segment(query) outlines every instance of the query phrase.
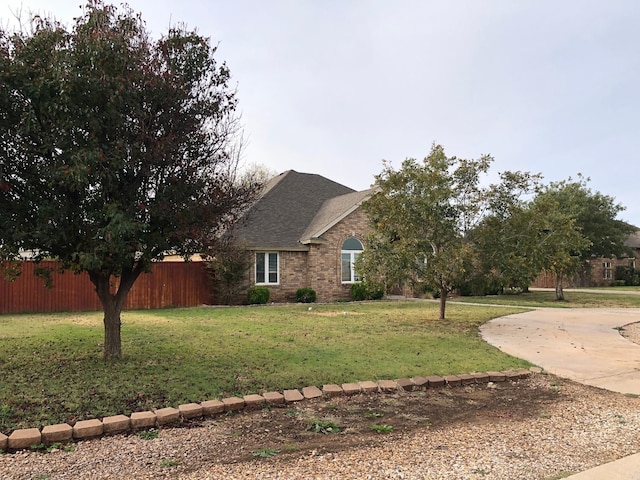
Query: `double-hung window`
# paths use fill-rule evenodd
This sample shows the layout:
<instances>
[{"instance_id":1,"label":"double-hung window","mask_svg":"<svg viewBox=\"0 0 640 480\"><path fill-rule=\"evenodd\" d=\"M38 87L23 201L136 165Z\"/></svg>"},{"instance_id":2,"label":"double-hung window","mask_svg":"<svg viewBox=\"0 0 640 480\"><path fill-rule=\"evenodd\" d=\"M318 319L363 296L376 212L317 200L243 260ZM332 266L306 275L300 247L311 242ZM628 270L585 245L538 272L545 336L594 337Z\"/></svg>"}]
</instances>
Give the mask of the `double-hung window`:
<instances>
[{"instance_id":1,"label":"double-hung window","mask_svg":"<svg viewBox=\"0 0 640 480\"><path fill-rule=\"evenodd\" d=\"M257 252L255 258L255 284L279 284L279 256L277 252Z\"/></svg>"},{"instance_id":2,"label":"double-hung window","mask_svg":"<svg viewBox=\"0 0 640 480\"><path fill-rule=\"evenodd\" d=\"M603 279L608 280L612 279L613 278L612 271L611 262L607 261L603 262Z\"/></svg>"},{"instance_id":3,"label":"double-hung window","mask_svg":"<svg viewBox=\"0 0 640 480\"><path fill-rule=\"evenodd\" d=\"M353 237L350 237L343 242L341 253L341 258L342 270L341 275L342 283L352 283L360 281L360 279L355 270L355 262L357 258L363 251L363 245L359 240Z\"/></svg>"}]
</instances>

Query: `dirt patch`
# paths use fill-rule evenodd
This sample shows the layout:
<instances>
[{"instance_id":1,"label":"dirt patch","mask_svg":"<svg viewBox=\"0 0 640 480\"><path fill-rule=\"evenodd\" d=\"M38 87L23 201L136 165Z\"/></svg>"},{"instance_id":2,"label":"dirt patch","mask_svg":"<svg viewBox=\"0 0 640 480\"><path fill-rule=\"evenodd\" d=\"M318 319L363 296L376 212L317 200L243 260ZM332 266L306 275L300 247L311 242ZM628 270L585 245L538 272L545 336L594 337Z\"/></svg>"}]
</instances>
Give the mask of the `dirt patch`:
<instances>
[{"instance_id":1,"label":"dirt patch","mask_svg":"<svg viewBox=\"0 0 640 480\"><path fill-rule=\"evenodd\" d=\"M445 387L423 391L367 394L309 401L228 415L212 420L183 423L182 428L201 428L213 422L223 429L224 442L216 441L215 454L220 463L245 462L253 458L273 455L294 457L311 453L322 454L358 447L378 445L391 440L396 434L406 434L417 429L436 429L457 424L483 424L499 418L520 421L530 416L536 416L541 406L557 401L559 393L552 388L536 387L530 379L458 387ZM313 426L322 423L339 427L332 433L317 433Z\"/></svg>"},{"instance_id":2,"label":"dirt patch","mask_svg":"<svg viewBox=\"0 0 640 480\"><path fill-rule=\"evenodd\" d=\"M582 385L550 375L536 374L528 379L460 387L447 387L414 392L383 393L322 399L229 414L162 427L159 432L132 433L104 437L63 446L51 453L27 450L0 456L0 478L24 479L43 478L55 479L84 478L153 480L164 479L195 480L337 478L384 480L391 478L444 478L454 480L488 479L499 480L564 478L568 475L637 452L637 439L640 434L640 399ZM323 428L333 433L319 433Z\"/></svg>"}]
</instances>

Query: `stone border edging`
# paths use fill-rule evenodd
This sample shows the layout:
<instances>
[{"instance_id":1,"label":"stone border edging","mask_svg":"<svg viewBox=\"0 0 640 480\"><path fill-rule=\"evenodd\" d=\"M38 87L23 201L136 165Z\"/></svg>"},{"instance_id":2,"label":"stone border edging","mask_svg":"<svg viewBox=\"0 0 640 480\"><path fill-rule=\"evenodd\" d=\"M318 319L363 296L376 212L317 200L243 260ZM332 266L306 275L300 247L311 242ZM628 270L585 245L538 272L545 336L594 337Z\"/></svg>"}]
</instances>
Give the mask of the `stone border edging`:
<instances>
[{"instance_id":1,"label":"stone border edging","mask_svg":"<svg viewBox=\"0 0 640 480\"><path fill-rule=\"evenodd\" d=\"M157 427L194 418L244 410L253 410L269 405L289 404L319 398L329 398L366 393L391 393L395 391L406 391L423 390L448 386L452 387L527 378L533 373L541 373L542 369L533 367L528 370L525 369L455 375L402 378L394 380L367 381L352 383L323 385L322 389L315 386L304 387L300 390L294 389L290 390L267 392L261 395L251 394L241 397L230 397L219 400L210 400L199 403L191 403L180 405L176 408L170 407L161 408L153 411L133 412L130 417L119 415L105 417L101 420L95 419L78 421L72 426L66 423L46 426L41 429L31 428L15 430L8 437L0 432L0 450L19 450L29 448L36 445L87 439Z\"/></svg>"}]
</instances>

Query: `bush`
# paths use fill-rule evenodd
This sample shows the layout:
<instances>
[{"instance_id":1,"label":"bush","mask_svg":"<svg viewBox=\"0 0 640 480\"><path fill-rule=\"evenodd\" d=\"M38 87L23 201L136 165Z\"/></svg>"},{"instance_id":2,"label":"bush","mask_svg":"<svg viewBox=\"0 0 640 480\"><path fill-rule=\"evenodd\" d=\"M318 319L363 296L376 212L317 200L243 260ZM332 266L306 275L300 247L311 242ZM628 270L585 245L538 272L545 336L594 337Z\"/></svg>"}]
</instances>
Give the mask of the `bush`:
<instances>
[{"instance_id":1,"label":"bush","mask_svg":"<svg viewBox=\"0 0 640 480\"><path fill-rule=\"evenodd\" d=\"M640 271L636 269L631 266L617 266L615 271L616 285L621 286L636 286L640 285ZM619 281L624 281L624 284L620 285Z\"/></svg>"},{"instance_id":2,"label":"bush","mask_svg":"<svg viewBox=\"0 0 640 480\"><path fill-rule=\"evenodd\" d=\"M381 299L384 295L384 287L382 284L375 282L363 282L351 284L350 293L351 298L355 301L372 300L377 300Z\"/></svg>"},{"instance_id":3,"label":"bush","mask_svg":"<svg viewBox=\"0 0 640 480\"><path fill-rule=\"evenodd\" d=\"M311 288L301 288L296 291L296 301L300 303L312 303L316 301L316 291Z\"/></svg>"},{"instance_id":4,"label":"bush","mask_svg":"<svg viewBox=\"0 0 640 480\"><path fill-rule=\"evenodd\" d=\"M262 286L251 287L248 291L248 300L249 304L265 304L269 301L270 293L269 288Z\"/></svg>"},{"instance_id":5,"label":"bush","mask_svg":"<svg viewBox=\"0 0 640 480\"><path fill-rule=\"evenodd\" d=\"M366 299L366 287L364 283L353 283L350 288L350 297L355 301L362 301Z\"/></svg>"},{"instance_id":6,"label":"bush","mask_svg":"<svg viewBox=\"0 0 640 480\"><path fill-rule=\"evenodd\" d=\"M368 297L372 300L379 300L383 298L385 292L384 285L379 283L370 282L366 284L367 286Z\"/></svg>"},{"instance_id":7,"label":"bush","mask_svg":"<svg viewBox=\"0 0 640 480\"><path fill-rule=\"evenodd\" d=\"M208 253L211 259L206 265L207 272L211 281L212 299L214 303L223 304L229 304L240 301L241 303L242 293L248 288L246 277L246 272L250 269L252 258L248 250L241 245L237 245L228 240L222 242Z\"/></svg>"},{"instance_id":8,"label":"bush","mask_svg":"<svg viewBox=\"0 0 640 480\"><path fill-rule=\"evenodd\" d=\"M474 296L497 295L503 292L503 288L497 280L491 277L479 276L464 283L457 288L458 294L461 296Z\"/></svg>"}]
</instances>

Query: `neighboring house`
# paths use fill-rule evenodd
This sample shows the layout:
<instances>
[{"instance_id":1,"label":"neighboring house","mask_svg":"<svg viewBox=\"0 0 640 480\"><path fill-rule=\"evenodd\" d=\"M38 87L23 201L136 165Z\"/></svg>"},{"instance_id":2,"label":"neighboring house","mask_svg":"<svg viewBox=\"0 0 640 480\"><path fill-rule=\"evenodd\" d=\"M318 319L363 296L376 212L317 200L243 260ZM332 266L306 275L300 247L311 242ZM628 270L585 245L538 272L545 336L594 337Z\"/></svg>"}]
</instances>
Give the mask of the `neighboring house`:
<instances>
[{"instance_id":1,"label":"neighboring house","mask_svg":"<svg viewBox=\"0 0 640 480\"><path fill-rule=\"evenodd\" d=\"M610 258L608 257L597 257L587 260L582 274L576 275L571 278L565 279L565 287L587 287L608 286L615 285L616 281L616 268L620 266L638 268L636 259L640 258L640 229L635 232L623 243L630 251L630 255ZM542 272L532 285L534 287L542 287L555 288L555 275L551 272Z\"/></svg>"},{"instance_id":2,"label":"neighboring house","mask_svg":"<svg viewBox=\"0 0 640 480\"><path fill-rule=\"evenodd\" d=\"M270 302L295 301L295 293L299 288L310 287L316 291L318 302L349 298L350 284L359 281L352 265L362 250L369 227L365 213L358 206L372 194L373 190L357 191L318 175L302 173L290 170L275 177L268 182L258 200L235 226L232 233L235 241L244 246L251 252L252 260L248 276L249 284L267 286L270 291Z\"/></svg>"},{"instance_id":3,"label":"neighboring house","mask_svg":"<svg viewBox=\"0 0 640 480\"><path fill-rule=\"evenodd\" d=\"M588 261L589 266L587 278L583 280L583 282L576 286L608 286L616 284L616 268L620 266L627 267L637 268L636 261L640 254L640 230L636 230L623 244L630 250L630 255L610 258L604 257L594 258Z\"/></svg>"}]
</instances>

